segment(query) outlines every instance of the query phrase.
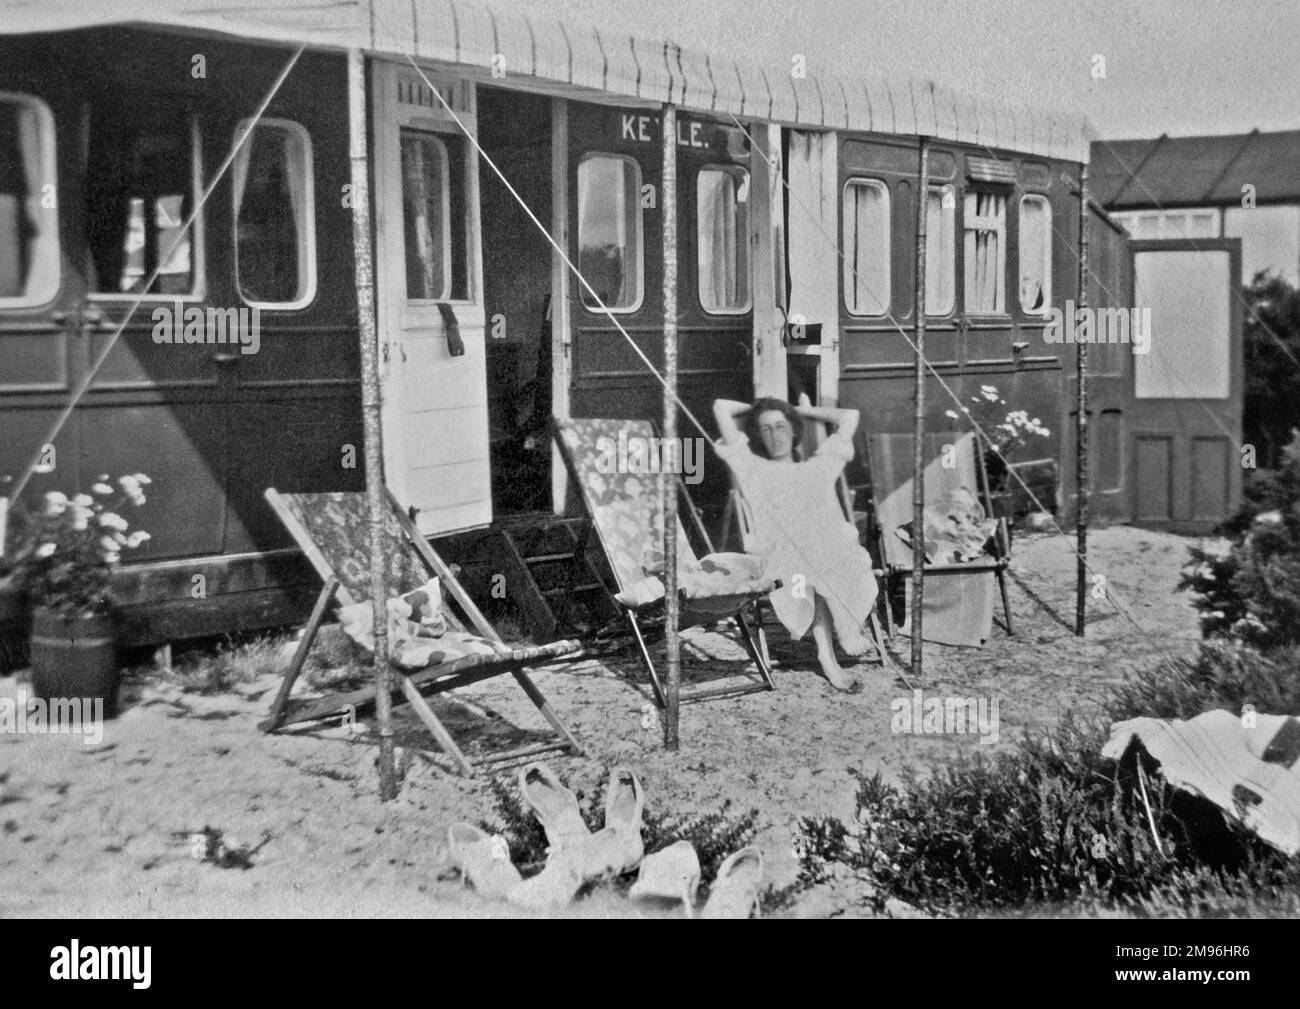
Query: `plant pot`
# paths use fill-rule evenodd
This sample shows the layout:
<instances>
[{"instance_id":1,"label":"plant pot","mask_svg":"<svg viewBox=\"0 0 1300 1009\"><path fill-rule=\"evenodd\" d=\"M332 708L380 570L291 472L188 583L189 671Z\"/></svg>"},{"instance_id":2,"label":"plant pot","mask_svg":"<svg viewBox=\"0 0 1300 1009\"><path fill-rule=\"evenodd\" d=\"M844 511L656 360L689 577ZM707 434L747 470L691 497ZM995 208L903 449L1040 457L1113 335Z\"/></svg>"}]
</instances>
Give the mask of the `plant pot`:
<instances>
[{"instance_id":1,"label":"plant pot","mask_svg":"<svg viewBox=\"0 0 1300 1009\"><path fill-rule=\"evenodd\" d=\"M33 610L30 658L33 688L36 695L44 699L67 698L102 699L106 718L115 715L120 674L114 619L111 615L94 615L67 619L54 611L42 607Z\"/></svg>"}]
</instances>

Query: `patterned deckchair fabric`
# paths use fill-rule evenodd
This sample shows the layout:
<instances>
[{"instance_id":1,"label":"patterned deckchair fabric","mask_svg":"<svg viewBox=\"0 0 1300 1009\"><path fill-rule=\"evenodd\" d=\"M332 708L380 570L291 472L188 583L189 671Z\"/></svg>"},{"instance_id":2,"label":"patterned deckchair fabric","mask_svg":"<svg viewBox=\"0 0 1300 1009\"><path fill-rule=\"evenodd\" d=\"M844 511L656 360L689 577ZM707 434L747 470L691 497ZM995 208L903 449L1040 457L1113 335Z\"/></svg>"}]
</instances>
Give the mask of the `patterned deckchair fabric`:
<instances>
[{"instance_id":1,"label":"patterned deckchair fabric","mask_svg":"<svg viewBox=\"0 0 1300 1009\"><path fill-rule=\"evenodd\" d=\"M637 613L663 601L663 545L664 518L658 495L658 468L662 460L654 453L627 453L630 466L621 467L620 446L637 445L639 449L658 444L652 423L640 420L581 418L555 422L557 443L618 585L612 599L625 610L660 705L664 703L663 689L637 620ZM734 553L710 553L698 558L677 516L678 579L682 600L682 625L734 620L742 643L758 667L761 684L695 691L691 698L773 689L761 622L753 633L746 620L746 611L758 616L753 604L776 586L756 556ZM684 498L692 516L696 514L683 482L679 481L679 496ZM711 549L707 535L697 521L696 528L706 546Z\"/></svg>"},{"instance_id":2,"label":"patterned deckchair fabric","mask_svg":"<svg viewBox=\"0 0 1300 1009\"><path fill-rule=\"evenodd\" d=\"M394 661L394 701L408 700L438 743L464 774L473 774L475 762L468 759L426 702L424 697L498 675L511 674L554 729L555 741L481 758L480 765L518 759L561 749L580 754L583 750L525 672L526 667L574 655L582 649L576 641L561 641L521 649L506 645L456 579L454 574L389 494L384 512L385 559L390 611L396 599L439 583L466 619L461 620L451 605L440 606L447 626L446 647L427 647L428 667L414 670ZM353 623L368 624L364 612L371 590L369 559L369 512L364 492L282 494L270 487L265 497L325 583L268 719L259 727L272 732L287 724L335 717L342 711L357 712L374 701L373 687L291 703L289 695L330 604L337 601ZM365 643L367 628L351 628L355 638Z\"/></svg>"},{"instance_id":3,"label":"patterned deckchair fabric","mask_svg":"<svg viewBox=\"0 0 1300 1009\"><path fill-rule=\"evenodd\" d=\"M371 578L369 562L369 521L365 494L358 492L325 492L277 495L285 510L300 524L353 601L367 600L370 596ZM390 596L402 595L422 586L430 577L417 554L411 549L394 513L390 509L385 511L384 522L386 573Z\"/></svg>"}]
</instances>

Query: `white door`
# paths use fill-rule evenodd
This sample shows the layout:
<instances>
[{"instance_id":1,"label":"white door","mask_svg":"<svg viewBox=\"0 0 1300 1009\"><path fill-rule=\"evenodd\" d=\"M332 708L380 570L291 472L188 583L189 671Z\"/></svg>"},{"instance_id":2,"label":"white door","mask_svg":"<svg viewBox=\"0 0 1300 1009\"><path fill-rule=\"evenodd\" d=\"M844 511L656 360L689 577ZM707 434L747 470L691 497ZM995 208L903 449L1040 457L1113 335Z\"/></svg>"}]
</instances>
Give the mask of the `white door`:
<instances>
[{"instance_id":1,"label":"white door","mask_svg":"<svg viewBox=\"0 0 1300 1009\"><path fill-rule=\"evenodd\" d=\"M419 73L412 67L375 62L373 76L377 308L383 405L385 471L389 486L404 507L415 508L417 525L424 534L439 534L491 523L491 507L484 321L479 234L477 156L471 143L429 86L430 81L470 131L476 130L473 83L465 80Z\"/></svg>"}]
</instances>

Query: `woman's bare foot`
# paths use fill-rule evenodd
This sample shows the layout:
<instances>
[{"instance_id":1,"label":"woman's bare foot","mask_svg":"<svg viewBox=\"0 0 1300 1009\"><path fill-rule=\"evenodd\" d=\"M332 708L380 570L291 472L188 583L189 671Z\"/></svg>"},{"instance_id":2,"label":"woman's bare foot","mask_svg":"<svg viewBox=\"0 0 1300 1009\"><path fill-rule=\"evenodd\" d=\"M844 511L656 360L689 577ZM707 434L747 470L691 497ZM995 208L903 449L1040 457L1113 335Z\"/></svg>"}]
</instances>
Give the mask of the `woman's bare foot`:
<instances>
[{"instance_id":1,"label":"woman's bare foot","mask_svg":"<svg viewBox=\"0 0 1300 1009\"><path fill-rule=\"evenodd\" d=\"M835 659L833 649L828 648L824 651L819 648L818 657L822 672L825 677L835 689L842 691L849 691L856 683L850 674L841 667Z\"/></svg>"}]
</instances>

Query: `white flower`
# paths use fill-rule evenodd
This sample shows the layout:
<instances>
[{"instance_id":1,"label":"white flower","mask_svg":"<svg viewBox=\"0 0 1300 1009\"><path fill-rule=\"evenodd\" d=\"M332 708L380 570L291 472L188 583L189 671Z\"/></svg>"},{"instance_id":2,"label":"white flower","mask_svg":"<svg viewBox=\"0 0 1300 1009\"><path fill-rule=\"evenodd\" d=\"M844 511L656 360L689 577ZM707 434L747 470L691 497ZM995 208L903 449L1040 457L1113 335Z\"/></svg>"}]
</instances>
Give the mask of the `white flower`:
<instances>
[{"instance_id":1,"label":"white flower","mask_svg":"<svg viewBox=\"0 0 1300 1009\"><path fill-rule=\"evenodd\" d=\"M101 482L97 482L91 487L92 492L102 495L109 495L113 493L113 488L109 485Z\"/></svg>"},{"instance_id":2,"label":"white flower","mask_svg":"<svg viewBox=\"0 0 1300 1009\"><path fill-rule=\"evenodd\" d=\"M145 542L149 541L151 537L149 533L138 530L128 536L125 545L131 549L136 549Z\"/></svg>"},{"instance_id":3,"label":"white flower","mask_svg":"<svg viewBox=\"0 0 1300 1009\"><path fill-rule=\"evenodd\" d=\"M52 491L45 494L46 507L45 508L45 513L47 517L54 517L60 515L67 509L69 502L67 497L62 492Z\"/></svg>"},{"instance_id":4,"label":"white flower","mask_svg":"<svg viewBox=\"0 0 1300 1009\"><path fill-rule=\"evenodd\" d=\"M99 541L100 548L103 550L106 556L118 552L119 546L111 536L102 536Z\"/></svg>"},{"instance_id":5,"label":"white flower","mask_svg":"<svg viewBox=\"0 0 1300 1009\"><path fill-rule=\"evenodd\" d=\"M105 553L104 558L105 562L109 564L117 564L120 560L120 553L115 552L111 553Z\"/></svg>"},{"instance_id":6,"label":"white flower","mask_svg":"<svg viewBox=\"0 0 1300 1009\"><path fill-rule=\"evenodd\" d=\"M84 494L79 494L72 498L72 503L83 508L90 508L94 503L93 498L83 493Z\"/></svg>"},{"instance_id":7,"label":"white flower","mask_svg":"<svg viewBox=\"0 0 1300 1009\"><path fill-rule=\"evenodd\" d=\"M945 415L949 417L954 419L958 419L959 415L953 410L949 409L950 410L945 410Z\"/></svg>"},{"instance_id":8,"label":"white flower","mask_svg":"<svg viewBox=\"0 0 1300 1009\"><path fill-rule=\"evenodd\" d=\"M136 479L141 485L148 485L152 483L152 480L146 474L138 473L134 475Z\"/></svg>"},{"instance_id":9,"label":"white flower","mask_svg":"<svg viewBox=\"0 0 1300 1009\"><path fill-rule=\"evenodd\" d=\"M43 559L49 557L54 554L57 546L53 543L43 543L35 552L36 559Z\"/></svg>"},{"instance_id":10,"label":"white flower","mask_svg":"<svg viewBox=\"0 0 1300 1009\"><path fill-rule=\"evenodd\" d=\"M98 522L100 526L119 531L125 531L128 527L129 523L120 516L115 513L109 512L103 512L98 517Z\"/></svg>"}]
</instances>

